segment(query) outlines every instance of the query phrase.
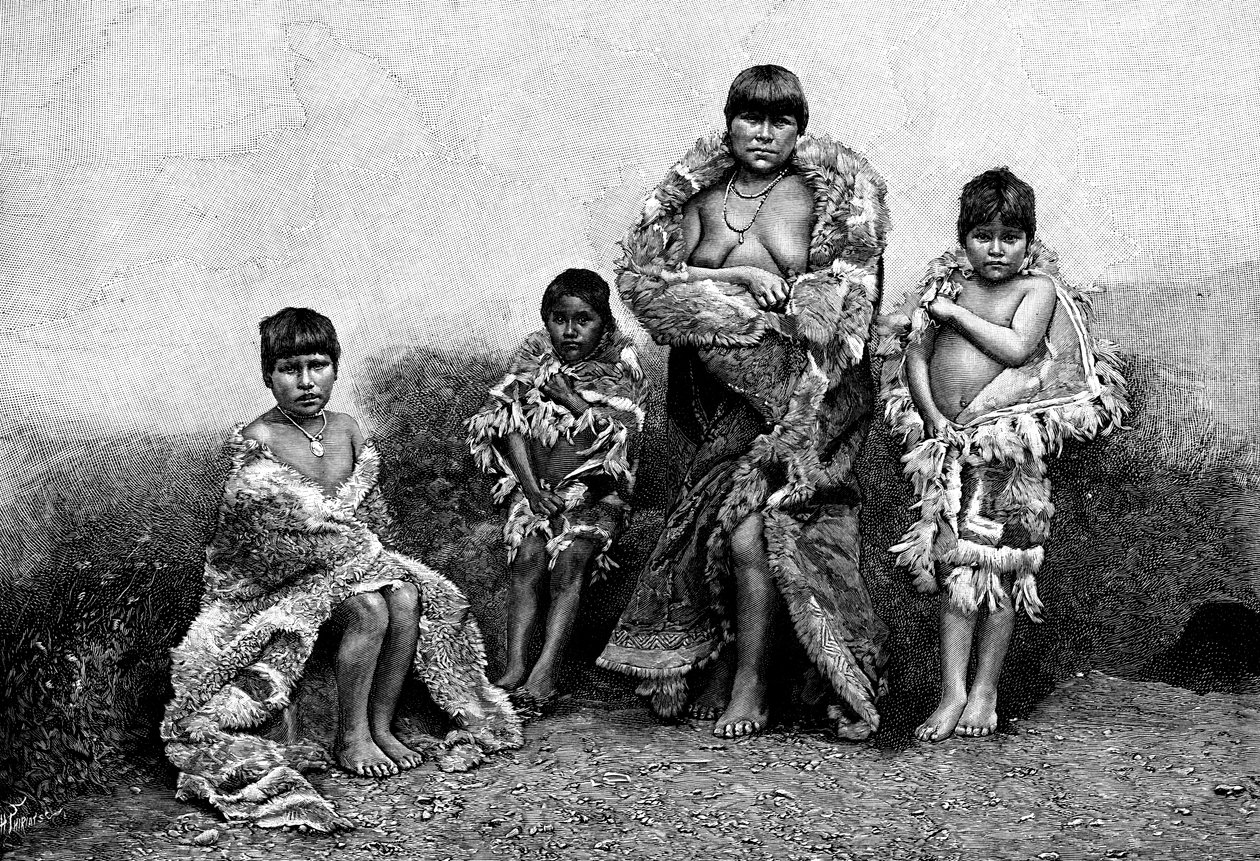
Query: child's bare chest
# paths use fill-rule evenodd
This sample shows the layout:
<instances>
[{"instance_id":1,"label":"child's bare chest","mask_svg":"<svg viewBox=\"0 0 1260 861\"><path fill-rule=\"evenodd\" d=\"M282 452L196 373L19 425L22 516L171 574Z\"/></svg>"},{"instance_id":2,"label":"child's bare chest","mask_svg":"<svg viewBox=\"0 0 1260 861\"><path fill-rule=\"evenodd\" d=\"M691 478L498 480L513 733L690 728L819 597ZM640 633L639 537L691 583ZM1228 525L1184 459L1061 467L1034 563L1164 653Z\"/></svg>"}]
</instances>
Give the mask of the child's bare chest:
<instances>
[{"instance_id":1,"label":"child's bare chest","mask_svg":"<svg viewBox=\"0 0 1260 861\"><path fill-rule=\"evenodd\" d=\"M961 291L955 299L955 303L987 321L1002 326L1009 326L1013 320L1022 300L1022 290L1009 286L987 287L973 282L963 282Z\"/></svg>"},{"instance_id":2,"label":"child's bare chest","mask_svg":"<svg viewBox=\"0 0 1260 861\"><path fill-rule=\"evenodd\" d=\"M295 440L287 438L272 440L271 447L276 458L291 466L309 480L321 486L325 493L331 496L353 474L354 456L349 440L328 440L323 443L324 456L317 456L312 450L308 439Z\"/></svg>"}]
</instances>

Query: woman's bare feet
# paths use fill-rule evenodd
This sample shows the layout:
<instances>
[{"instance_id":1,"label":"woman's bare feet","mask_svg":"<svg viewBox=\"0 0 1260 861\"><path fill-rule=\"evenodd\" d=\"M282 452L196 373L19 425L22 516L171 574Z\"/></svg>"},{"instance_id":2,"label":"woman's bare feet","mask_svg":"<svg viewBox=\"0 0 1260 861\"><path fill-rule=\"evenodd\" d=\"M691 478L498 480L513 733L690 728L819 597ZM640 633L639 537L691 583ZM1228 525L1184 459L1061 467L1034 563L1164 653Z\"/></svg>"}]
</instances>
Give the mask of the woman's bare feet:
<instances>
[{"instance_id":1,"label":"woman's bare feet","mask_svg":"<svg viewBox=\"0 0 1260 861\"><path fill-rule=\"evenodd\" d=\"M768 726L769 717L764 690L760 692L746 689L742 690L735 689L731 703L717 720L713 732L715 736L726 738L737 738L759 734Z\"/></svg>"},{"instance_id":2,"label":"woman's bare feet","mask_svg":"<svg viewBox=\"0 0 1260 861\"><path fill-rule=\"evenodd\" d=\"M967 702L966 698L942 698L937 708L915 731L915 735L919 740L937 742L944 740L954 733Z\"/></svg>"},{"instance_id":3,"label":"woman's bare feet","mask_svg":"<svg viewBox=\"0 0 1260 861\"><path fill-rule=\"evenodd\" d=\"M981 690L973 686L957 725L957 734L968 737L982 737L992 735L996 729L997 723L996 707L997 693L995 689Z\"/></svg>"},{"instance_id":4,"label":"woman's bare feet","mask_svg":"<svg viewBox=\"0 0 1260 861\"><path fill-rule=\"evenodd\" d=\"M407 770L416 767L422 763L424 758L422 754L406 746L390 732L374 732L373 737L379 749L395 763L400 770Z\"/></svg>"},{"instance_id":5,"label":"woman's bare feet","mask_svg":"<svg viewBox=\"0 0 1260 861\"><path fill-rule=\"evenodd\" d=\"M370 736L361 738L338 738L334 746L334 755L339 766L350 773L367 777L384 777L397 774L399 770L394 761L387 756Z\"/></svg>"}]
</instances>

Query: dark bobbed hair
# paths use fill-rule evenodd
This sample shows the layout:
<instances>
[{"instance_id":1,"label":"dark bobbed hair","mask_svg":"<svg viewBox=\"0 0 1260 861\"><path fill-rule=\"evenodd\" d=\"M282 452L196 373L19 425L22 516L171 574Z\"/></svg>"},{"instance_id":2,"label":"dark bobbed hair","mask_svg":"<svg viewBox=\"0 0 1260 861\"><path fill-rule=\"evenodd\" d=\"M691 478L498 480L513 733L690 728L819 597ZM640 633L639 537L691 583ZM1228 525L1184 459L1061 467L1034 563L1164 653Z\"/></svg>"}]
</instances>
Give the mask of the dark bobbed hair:
<instances>
[{"instance_id":1,"label":"dark bobbed hair","mask_svg":"<svg viewBox=\"0 0 1260 861\"><path fill-rule=\"evenodd\" d=\"M264 378L274 373L276 363L280 360L302 355L321 353L329 356L336 371L340 360L341 349L335 328L329 318L311 309L287 307L264 319L259 324L261 348L261 365Z\"/></svg>"},{"instance_id":2,"label":"dark bobbed hair","mask_svg":"<svg viewBox=\"0 0 1260 861\"><path fill-rule=\"evenodd\" d=\"M542 319L545 323L560 299L566 296L576 297L590 305L599 315L603 323L603 331L606 333L616 329L616 322L610 309L610 288L606 281L597 273L589 269L573 268L563 271L552 280L545 290L542 299L540 313Z\"/></svg>"},{"instance_id":3,"label":"dark bobbed hair","mask_svg":"<svg viewBox=\"0 0 1260 861\"><path fill-rule=\"evenodd\" d=\"M1018 228L1025 232L1029 243L1033 241L1036 229L1035 194L1031 186L1017 177L1006 167L999 167L984 172L966 183L960 197L958 228L959 243L964 244L967 233L975 227L1000 219L1005 226Z\"/></svg>"},{"instance_id":4,"label":"dark bobbed hair","mask_svg":"<svg viewBox=\"0 0 1260 861\"><path fill-rule=\"evenodd\" d=\"M799 78L788 69L775 65L758 65L743 70L734 79L729 90L724 112L728 130L734 117L742 112L754 112L760 114L793 116L797 123L797 134L805 133L809 116L808 105Z\"/></svg>"}]
</instances>

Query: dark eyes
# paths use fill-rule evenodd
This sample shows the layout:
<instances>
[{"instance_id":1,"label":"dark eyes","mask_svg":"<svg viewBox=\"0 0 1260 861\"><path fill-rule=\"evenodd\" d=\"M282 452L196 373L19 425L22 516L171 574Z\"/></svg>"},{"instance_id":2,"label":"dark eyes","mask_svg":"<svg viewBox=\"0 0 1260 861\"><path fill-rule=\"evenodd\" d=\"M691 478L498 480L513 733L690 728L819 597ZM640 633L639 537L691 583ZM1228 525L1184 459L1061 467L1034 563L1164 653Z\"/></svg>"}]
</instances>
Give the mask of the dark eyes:
<instances>
[{"instance_id":1,"label":"dark eyes","mask_svg":"<svg viewBox=\"0 0 1260 861\"><path fill-rule=\"evenodd\" d=\"M778 116L769 118L770 123L777 127L784 127L795 124L795 118L788 116ZM740 114L739 118L745 122L754 125L760 124L766 118L762 115L748 114Z\"/></svg>"},{"instance_id":2,"label":"dark eyes","mask_svg":"<svg viewBox=\"0 0 1260 861\"><path fill-rule=\"evenodd\" d=\"M277 365L277 373L286 374L298 374L303 370L302 366L281 363ZM331 367L331 362L323 361L313 362L306 366L311 370L323 370Z\"/></svg>"}]
</instances>

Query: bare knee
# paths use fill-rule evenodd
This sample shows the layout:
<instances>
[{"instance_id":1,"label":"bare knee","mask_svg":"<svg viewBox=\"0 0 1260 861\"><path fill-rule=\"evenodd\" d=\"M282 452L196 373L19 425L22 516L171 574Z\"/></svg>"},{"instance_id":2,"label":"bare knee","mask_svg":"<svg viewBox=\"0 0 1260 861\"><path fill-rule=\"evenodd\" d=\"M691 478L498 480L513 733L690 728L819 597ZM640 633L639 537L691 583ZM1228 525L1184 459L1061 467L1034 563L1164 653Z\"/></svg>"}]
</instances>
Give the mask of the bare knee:
<instances>
[{"instance_id":1,"label":"bare knee","mask_svg":"<svg viewBox=\"0 0 1260 861\"><path fill-rule=\"evenodd\" d=\"M511 570L514 577L524 577L529 578L536 582L547 565L547 556L544 543L536 537L531 535L525 539L519 547L511 565Z\"/></svg>"},{"instance_id":2,"label":"bare knee","mask_svg":"<svg viewBox=\"0 0 1260 861\"><path fill-rule=\"evenodd\" d=\"M344 616L345 632L376 637L383 636L389 625L389 609L385 598L377 592L358 594L346 599L341 606Z\"/></svg>"},{"instance_id":3,"label":"bare knee","mask_svg":"<svg viewBox=\"0 0 1260 861\"><path fill-rule=\"evenodd\" d=\"M764 522L761 514L753 514L743 520L736 529L731 538L731 556L737 570L760 566L766 558L766 552L764 536Z\"/></svg>"},{"instance_id":4,"label":"bare knee","mask_svg":"<svg viewBox=\"0 0 1260 861\"><path fill-rule=\"evenodd\" d=\"M417 587L411 583L405 583L385 593L391 620L401 617L411 618L417 613L419 606L419 596Z\"/></svg>"},{"instance_id":5,"label":"bare knee","mask_svg":"<svg viewBox=\"0 0 1260 861\"><path fill-rule=\"evenodd\" d=\"M589 538L577 538L556 560L551 572L550 587L551 594L555 596L579 588L587 568L597 549L595 542Z\"/></svg>"}]
</instances>

